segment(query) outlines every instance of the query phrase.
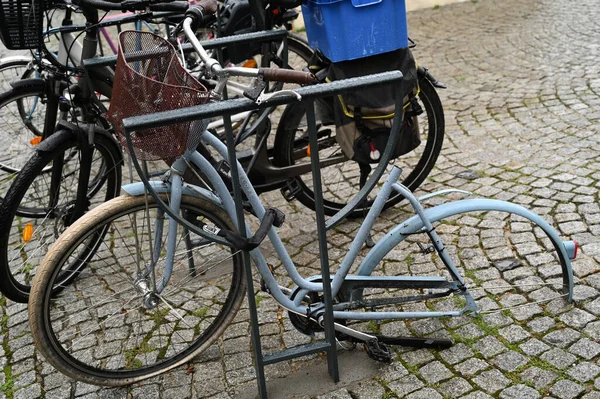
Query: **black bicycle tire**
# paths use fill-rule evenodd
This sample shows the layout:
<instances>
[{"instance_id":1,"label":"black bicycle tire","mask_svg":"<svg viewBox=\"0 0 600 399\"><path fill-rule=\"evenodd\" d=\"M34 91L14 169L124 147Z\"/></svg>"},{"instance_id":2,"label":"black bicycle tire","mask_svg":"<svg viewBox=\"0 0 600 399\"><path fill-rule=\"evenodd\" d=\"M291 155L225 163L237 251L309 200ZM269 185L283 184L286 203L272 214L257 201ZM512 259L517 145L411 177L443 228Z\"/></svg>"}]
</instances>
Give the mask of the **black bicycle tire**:
<instances>
[{"instance_id":1,"label":"black bicycle tire","mask_svg":"<svg viewBox=\"0 0 600 399\"><path fill-rule=\"evenodd\" d=\"M202 335L185 350L168 361L147 367L147 371L142 370L130 371L124 370L117 372L100 371L72 357L64 351L52 336L48 312L53 294L52 283L59 271L62 263L92 232L94 227L103 225L126 213L140 209L149 204L156 205L153 198L124 196L120 196L96 208L78 221L62 235L45 258L35 279L29 305L30 325L36 346L48 361L58 370L69 377L91 384L105 386L119 386L131 384L164 372L185 363L214 343L233 320L242 303L246 289L246 282L243 276L243 263L239 252L233 253L234 271L230 291L219 314ZM228 228L235 230L233 222L221 208L205 200L196 197L184 196L181 204L210 215ZM117 378L115 374L124 374ZM168 196L162 196L165 201Z\"/></svg>"},{"instance_id":2,"label":"black bicycle tire","mask_svg":"<svg viewBox=\"0 0 600 399\"><path fill-rule=\"evenodd\" d=\"M412 191L420 186L434 167L442 148L445 131L445 121L441 101L434 87L426 78L419 80L420 90L419 95L430 127L427 138L423 152L416 166L401 182ZM291 166L294 161L291 157L296 129L293 125L299 123L304 113L304 105L300 103L294 103L287 106L283 113L276 135L274 149L274 163L279 166ZM315 210L314 194L310 188L305 185L300 176L295 178L300 190L295 194L295 198L310 209ZM324 199L324 213L331 217L347 204L329 201ZM348 215L354 218L363 217L373 201L368 201L367 206L356 209ZM395 194L385 202L384 210L403 200L401 194ZM306 178L313 175L306 174ZM346 162L355 162L348 159ZM433 121L436 125L431 127Z\"/></svg>"},{"instance_id":3,"label":"black bicycle tire","mask_svg":"<svg viewBox=\"0 0 600 399\"><path fill-rule=\"evenodd\" d=\"M12 272L8 256L11 227L16 217L23 214L23 209L21 205L23 198L42 171L55 157L72 148L78 147L78 141L75 135L67 131L60 131L51 136L44 151L35 151L34 153L13 182L0 206L0 291L8 298L14 301L23 303L27 302L31 287L16 280ZM100 152L104 151L103 160L107 169L115 172L107 175L105 201L119 195L121 183L121 175L122 155L117 145L109 135L96 132L94 145Z\"/></svg>"}]
</instances>

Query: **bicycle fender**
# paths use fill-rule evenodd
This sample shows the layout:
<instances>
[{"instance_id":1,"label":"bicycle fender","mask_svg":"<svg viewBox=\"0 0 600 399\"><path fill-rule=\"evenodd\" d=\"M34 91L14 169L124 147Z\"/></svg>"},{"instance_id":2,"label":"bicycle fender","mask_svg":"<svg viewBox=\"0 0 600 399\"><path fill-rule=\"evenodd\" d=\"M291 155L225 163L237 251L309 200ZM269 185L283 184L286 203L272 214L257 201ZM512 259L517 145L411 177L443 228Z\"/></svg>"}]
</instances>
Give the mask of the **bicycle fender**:
<instances>
[{"instance_id":1,"label":"bicycle fender","mask_svg":"<svg viewBox=\"0 0 600 399\"><path fill-rule=\"evenodd\" d=\"M1 64L17 61L30 62L33 60L31 56L19 55L13 55L15 56L2 57L0 60Z\"/></svg>"},{"instance_id":2,"label":"bicycle fender","mask_svg":"<svg viewBox=\"0 0 600 399\"><path fill-rule=\"evenodd\" d=\"M182 195L187 195L206 200L222 208L223 207L222 200L210 191L200 187L187 185L182 186ZM146 194L146 191L143 182L135 182L137 183L132 183L122 186L122 190L129 196L140 196ZM149 181L153 189L158 193L170 193L171 191L170 183L166 183L161 181Z\"/></svg>"},{"instance_id":3,"label":"bicycle fender","mask_svg":"<svg viewBox=\"0 0 600 399\"><path fill-rule=\"evenodd\" d=\"M424 78L428 80L435 88L443 89L447 89L447 85L443 83L438 81L429 71L427 68L420 66L417 69L417 75L419 79L423 79Z\"/></svg>"},{"instance_id":4,"label":"bicycle fender","mask_svg":"<svg viewBox=\"0 0 600 399\"><path fill-rule=\"evenodd\" d=\"M47 138L38 144L35 149L38 152L53 152L63 141L68 140L73 140L75 143L77 138L76 139L75 133L69 130L64 129L57 131Z\"/></svg>"},{"instance_id":5,"label":"bicycle fender","mask_svg":"<svg viewBox=\"0 0 600 399\"><path fill-rule=\"evenodd\" d=\"M555 229L539 215L519 205L504 201L489 199L466 199L439 205L425 210L425 216L433 223L448 217L467 212L482 211L497 211L515 214L533 222L545 232L555 248L562 256L561 264L564 288L563 293L568 295L568 300L572 302L573 290L573 273L567 246L561 239ZM425 226L418 215L414 215L391 230L371 249L359 267L356 274L365 276L370 275L386 254L406 238L410 234L420 231Z\"/></svg>"},{"instance_id":6,"label":"bicycle fender","mask_svg":"<svg viewBox=\"0 0 600 399\"><path fill-rule=\"evenodd\" d=\"M17 89L23 87L35 87L41 89L39 90L44 90L46 86L46 82L44 79L40 78L32 78L28 79L23 79L14 81L10 83L10 84L13 89Z\"/></svg>"}]
</instances>

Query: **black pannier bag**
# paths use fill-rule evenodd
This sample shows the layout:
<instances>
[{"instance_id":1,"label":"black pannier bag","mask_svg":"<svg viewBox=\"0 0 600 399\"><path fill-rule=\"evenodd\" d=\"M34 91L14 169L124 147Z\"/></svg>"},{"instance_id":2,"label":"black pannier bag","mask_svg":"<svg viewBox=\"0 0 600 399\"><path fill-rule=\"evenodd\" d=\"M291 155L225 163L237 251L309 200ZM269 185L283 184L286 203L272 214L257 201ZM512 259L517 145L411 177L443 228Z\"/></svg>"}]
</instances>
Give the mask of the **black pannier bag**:
<instances>
[{"instance_id":1,"label":"black pannier bag","mask_svg":"<svg viewBox=\"0 0 600 399\"><path fill-rule=\"evenodd\" d=\"M338 96L332 101L320 102L317 111L322 120L334 120L336 127L336 140L347 157L361 164L379 163L380 158L384 151L391 132L395 106L393 85L382 86ZM392 160L417 148L420 143L419 130L413 119L417 110L421 111L414 98L418 91L417 71L415 61L409 48L405 48L365 58L328 64L327 69L317 75L326 74L326 78L331 81L400 69L404 76L403 81L405 111L400 133L400 138L392 155ZM323 67L323 60L320 61L319 69ZM316 69L313 64L310 69Z\"/></svg>"}]
</instances>

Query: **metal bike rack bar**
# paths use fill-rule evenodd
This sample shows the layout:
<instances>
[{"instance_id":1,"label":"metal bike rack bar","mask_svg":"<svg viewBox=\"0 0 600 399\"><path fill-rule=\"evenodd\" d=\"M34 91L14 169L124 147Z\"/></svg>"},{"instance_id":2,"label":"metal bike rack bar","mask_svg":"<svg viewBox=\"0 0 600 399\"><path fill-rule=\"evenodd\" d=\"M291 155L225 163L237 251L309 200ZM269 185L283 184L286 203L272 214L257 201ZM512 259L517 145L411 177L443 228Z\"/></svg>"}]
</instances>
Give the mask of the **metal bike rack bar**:
<instances>
[{"instance_id":1,"label":"metal bike rack bar","mask_svg":"<svg viewBox=\"0 0 600 399\"><path fill-rule=\"evenodd\" d=\"M209 40L205 40L200 42L205 49L209 50L214 49L218 49L231 44L240 44L254 42L258 41L262 42L275 41L281 40L287 37L288 33L286 30L280 29L261 32L255 32L217 38ZM91 68L98 68L115 65L118 57L114 55L84 60L84 66L86 69ZM187 43L182 46L184 52L190 52L194 50L191 44Z\"/></svg>"},{"instance_id":2,"label":"metal bike rack bar","mask_svg":"<svg viewBox=\"0 0 600 399\"><path fill-rule=\"evenodd\" d=\"M311 153L317 223L317 227L321 266L321 276L324 288L323 294L325 305L324 323L325 341L302 345L277 352L263 355L261 344L249 252L243 252L243 256L248 287L248 299L251 327L251 339L253 348L258 389L261 398L268 398L264 370L264 366L320 352L327 352L328 366L329 373L335 382L339 382L339 372L337 358L337 345L335 336L327 244L326 230L341 220L354 208L346 207L328 222L325 221L318 150ZM224 120L230 164L236 161L233 131L230 118L233 114L249 110L266 108L296 102L297 98L293 95L281 95L259 105L248 99L234 99L181 109L125 119L123 123L124 129L130 133L136 130L221 116ZM312 148L318 148L318 140L315 119L315 100L319 98L358 90L378 85L393 84L397 87L397 98L402 99L402 72L393 71L379 74L305 87L295 90L307 104L307 119L309 131L309 141ZM389 142L382 156L382 160L361 191L351 202L355 206L362 202L383 173L398 139L402 108L401 100L397 103L397 112ZM245 222L240 184L233 184L234 197L239 231L245 235ZM231 168L232 180L239 182L236 168ZM333 218L336 223L330 223Z\"/></svg>"}]
</instances>

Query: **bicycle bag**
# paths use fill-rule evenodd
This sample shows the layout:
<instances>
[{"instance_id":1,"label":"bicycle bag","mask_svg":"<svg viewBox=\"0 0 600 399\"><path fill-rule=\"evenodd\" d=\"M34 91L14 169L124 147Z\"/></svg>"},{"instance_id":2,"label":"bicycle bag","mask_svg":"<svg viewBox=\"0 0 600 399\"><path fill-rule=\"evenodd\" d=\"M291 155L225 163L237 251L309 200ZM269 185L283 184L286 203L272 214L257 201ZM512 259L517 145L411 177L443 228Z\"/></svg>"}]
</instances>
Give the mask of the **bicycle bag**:
<instances>
[{"instance_id":1,"label":"bicycle bag","mask_svg":"<svg viewBox=\"0 0 600 399\"><path fill-rule=\"evenodd\" d=\"M394 87L386 85L339 96L333 103L333 114L336 127L336 139L346 156L361 164L378 163L389 139L394 115ZM421 112L415 97L418 92L417 69L410 49L404 48L390 52L360 59L329 64L327 75L327 80L336 80L393 70L399 70L403 72L404 98L404 117L400 131L400 139L393 150L392 159L408 153L418 147L421 141L415 116Z\"/></svg>"}]
</instances>

